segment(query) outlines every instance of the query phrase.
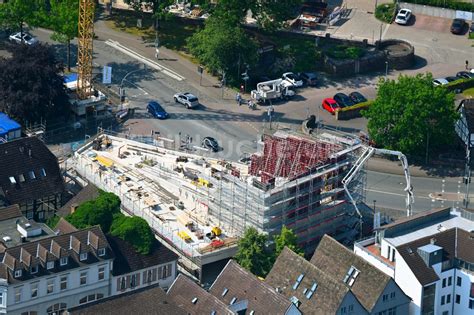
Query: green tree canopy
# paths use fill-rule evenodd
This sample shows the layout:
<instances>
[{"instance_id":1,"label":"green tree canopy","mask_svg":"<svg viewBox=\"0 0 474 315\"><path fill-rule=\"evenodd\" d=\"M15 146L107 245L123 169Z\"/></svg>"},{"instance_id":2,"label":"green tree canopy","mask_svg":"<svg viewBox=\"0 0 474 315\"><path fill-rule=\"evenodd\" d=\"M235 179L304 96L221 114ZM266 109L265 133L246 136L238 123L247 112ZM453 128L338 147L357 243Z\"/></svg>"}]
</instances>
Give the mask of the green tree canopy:
<instances>
[{"instance_id":1,"label":"green tree canopy","mask_svg":"<svg viewBox=\"0 0 474 315\"><path fill-rule=\"evenodd\" d=\"M298 246L297 241L297 237L293 231L293 230L289 229L285 226L283 226L279 235L274 236L275 246L275 258L279 256L285 246L287 247L296 253L300 255L304 255L302 249Z\"/></svg>"},{"instance_id":2,"label":"green tree canopy","mask_svg":"<svg viewBox=\"0 0 474 315\"><path fill-rule=\"evenodd\" d=\"M35 27L38 23L38 13L42 7L43 2L35 0L10 0L0 5L0 26L8 28L14 30L18 30L23 33L23 29L25 22L30 27Z\"/></svg>"},{"instance_id":3,"label":"green tree canopy","mask_svg":"<svg viewBox=\"0 0 474 315\"><path fill-rule=\"evenodd\" d=\"M114 219L114 215L120 214L120 199L112 193L101 191L96 199L82 203L76 210L75 212L67 216L66 220L77 228L84 228L96 225L100 225L104 233L108 233Z\"/></svg>"},{"instance_id":4,"label":"green tree canopy","mask_svg":"<svg viewBox=\"0 0 474 315\"><path fill-rule=\"evenodd\" d=\"M13 50L11 58L0 58L0 111L6 113L15 119L22 122L29 122L33 123L38 121L42 118L63 117L69 113L69 104L62 76L63 68L62 64L57 60L53 51L50 47L46 45L39 44L34 46L20 45L16 45Z\"/></svg>"},{"instance_id":5,"label":"green tree canopy","mask_svg":"<svg viewBox=\"0 0 474 315\"><path fill-rule=\"evenodd\" d=\"M433 78L431 74L419 74L415 76L400 75L398 80L391 80L381 79L378 85L377 97L369 109L363 113L368 119L368 132L377 145L389 149L398 150L414 156L424 156L428 140L430 152L439 149L448 144L452 143L454 134L454 126L457 116L454 105L454 94L449 92L446 88L433 86Z\"/></svg>"},{"instance_id":6,"label":"green tree canopy","mask_svg":"<svg viewBox=\"0 0 474 315\"><path fill-rule=\"evenodd\" d=\"M136 216L130 217L122 215L117 215L113 222L110 230L110 234L119 237L124 240L128 242L140 253L145 255L150 253L153 243L155 240L154 235L149 226L147 222L142 218Z\"/></svg>"},{"instance_id":7,"label":"green tree canopy","mask_svg":"<svg viewBox=\"0 0 474 315\"><path fill-rule=\"evenodd\" d=\"M246 230L243 236L238 243L238 251L234 258L241 266L258 276L264 276L270 271L271 254L267 252L266 246L267 236L259 233L255 228L251 227Z\"/></svg>"}]
</instances>

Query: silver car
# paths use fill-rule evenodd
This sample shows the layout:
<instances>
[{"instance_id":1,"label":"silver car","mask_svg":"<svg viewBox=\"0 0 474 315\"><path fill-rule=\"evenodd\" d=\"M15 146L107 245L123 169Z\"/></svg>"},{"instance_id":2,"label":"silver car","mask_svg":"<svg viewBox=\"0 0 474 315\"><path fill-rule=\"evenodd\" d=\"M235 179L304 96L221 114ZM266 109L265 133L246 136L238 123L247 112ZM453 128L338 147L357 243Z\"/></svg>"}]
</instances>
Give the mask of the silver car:
<instances>
[{"instance_id":1,"label":"silver car","mask_svg":"<svg viewBox=\"0 0 474 315\"><path fill-rule=\"evenodd\" d=\"M175 102L183 104L188 109L197 107L199 105L199 101L197 97L190 93L178 93L174 95L174 98Z\"/></svg>"},{"instance_id":2,"label":"silver car","mask_svg":"<svg viewBox=\"0 0 474 315\"><path fill-rule=\"evenodd\" d=\"M38 41L36 38L29 34L25 32L24 31L22 35L21 32L19 32L9 36L9 40L16 43L21 44L19 43L24 43L30 46L34 45L38 43Z\"/></svg>"}]
</instances>

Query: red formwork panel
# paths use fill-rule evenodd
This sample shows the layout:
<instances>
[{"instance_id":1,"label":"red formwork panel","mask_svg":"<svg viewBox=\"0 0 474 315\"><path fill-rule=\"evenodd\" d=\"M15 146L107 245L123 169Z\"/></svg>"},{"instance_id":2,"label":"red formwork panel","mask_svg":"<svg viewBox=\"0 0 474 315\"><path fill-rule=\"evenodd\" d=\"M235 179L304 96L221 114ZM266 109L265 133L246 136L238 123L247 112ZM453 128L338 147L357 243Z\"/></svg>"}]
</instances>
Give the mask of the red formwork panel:
<instances>
[{"instance_id":1,"label":"red formwork panel","mask_svg":"<svg viewBox=\"0 0 474 315\"><path fill-rule=\"evenodd\" d=\"M339 145L290 135L283 137L272 135L264 135L263 155L252 155L250 167L250 174L256 176L260 176L260 182L267 183L276 177L295 178L307 172L312 168L328 161L331 154L343 149Z\"/></svg>"}]
</instances>

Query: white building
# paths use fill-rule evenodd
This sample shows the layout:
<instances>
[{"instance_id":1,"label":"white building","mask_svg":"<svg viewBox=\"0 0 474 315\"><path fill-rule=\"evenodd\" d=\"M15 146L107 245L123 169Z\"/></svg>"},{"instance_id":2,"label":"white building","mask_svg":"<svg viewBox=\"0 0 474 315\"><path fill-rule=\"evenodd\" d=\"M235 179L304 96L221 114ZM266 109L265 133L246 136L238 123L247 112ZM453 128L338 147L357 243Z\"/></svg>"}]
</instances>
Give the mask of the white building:
<instances>
[{"instance_id":1,"label":"white building","mask_svg":"<svg viewBox=\"0 0 474 315\"><path fill-rule=\"evenodd\" d=\"M471 210L446 208L427 211L395 222L382 227L376 232L376 237L355 243L354 252L387 274L394 278L399 287L412 299L410 306L410 314L438 314L442 315L459 314L474 314L474 214Z\"/></svg>"}]
</instances>

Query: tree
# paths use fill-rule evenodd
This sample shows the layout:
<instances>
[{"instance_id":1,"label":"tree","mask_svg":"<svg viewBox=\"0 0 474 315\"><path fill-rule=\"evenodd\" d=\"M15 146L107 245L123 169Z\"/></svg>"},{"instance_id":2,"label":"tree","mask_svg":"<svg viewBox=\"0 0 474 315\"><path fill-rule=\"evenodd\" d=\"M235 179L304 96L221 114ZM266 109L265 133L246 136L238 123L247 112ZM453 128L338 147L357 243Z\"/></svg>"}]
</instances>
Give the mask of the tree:
<instances>
[{"instance_id":1,"label":"tree","mask_svg":"<svg viewBox=\"0 0 474 315\"><path fill-rule=\"evenodd\" d=\"M254 274L258 276L265 276L268 272L270 268L270 262L271 254L267 252L266 246L267 236L259 233L254 227L250 227L245 232L242 238L239 240L237 253L234 258L241 266Z\"/></svg>"},{"instance_id":2,"label":"tree","mask_svg":"<svg viewBox=\"0 0 474 315\"><path fill-rule=\"evenodd\" d=\"M121 214L115 217L112 225L110 231L111 235L119 237L124 240L128 242L140 253L145 255L150 253L153 243L155 240L154 235L149 226L147 222L142 218L136 216L130 217L125 216Z\"/></svg>"},{"instance_id":3,"label":"tree","mask_svg":"<svg viewBox=\"0 0 474 315\"><path fill-rule=\"evenodd\" d=\"M240 26L230 25L222 21L215 18L209 18L205 25L205 28L195 33L192 37L188 39L188 47L190 51L202 64L206 65L211 72L218 73L225 72L227 80L233 83L240 81L239 75L240 71L244 64L251 66L255 64L257 57L257 46L254 40L245 33Z\"/></svg>"},{"instance_id":4,"label":"tree","mask_svg":"<svg viewBox=\"0 0 474 315\"><path fill-rule=\"evenodd\" d=\"M39 12L40 6L40 2L36 0L10 0L0 5L0 22L1 26L14 30L19 30L23 35L23 27L25 23L32 27L36 26L38 21L37 17L38 17L37 13Z\"/></svg>"},{"instance_id":5,"label":"tree","mask_svg":"<svg viewBox=\"0 0 474 315\"><path fill-rule=\"evenodd\" d=\"M18 45L14 47L11 58L0 58L0 111L6 113L18 121L27 122L34 122L38 121L42 118L57 117L65 117L69 112L69 104L62 76L63 68L62 64L56 60L54 53L50 47L46 45L39 44L34 46Z\"/></svg>"},{"instance_id":6,"label":"tree","mask_svg":"<svg viewBox=\"0 0 474 315\"><path fill-rule=\"evenodd\" d=\"M50 11L45 18L49 20L49 24L54 32L51 37L52 39L62 43L67 44L67 68L69 72L71 68L70 52L71 50L71 40L77 36L78 32L78 18L79 4L78 0L50 0Z\"/></svg>"},{"instance_id":7,"label":"tree","mask_svg":"<svg viewBox=\"0 0 474 315\"><path fill-rule=\"evenodd\" d=\"M77 228L84 228L96 225L100 225L105 234L109 232L109 231L115 216L120 215L120 199L112 193L101 191L96 199L84 202L77 208L75 212L67 216L66 220Z\"/></svg>"},{"instance_id":8,"label":"tree","mask_svg":"<svg viewBox=\"0 0 474 315\"><path fill-rule=\"evenodd\" d=\"M446 88L433 86L433 78L431 74L419 74L415 76L400 75L397 81L381 79L378 85L377 97L368 110L363 113L368 119L368 132L377 145L389 149L398 150L414 156L423 156L427 152L429 143L429 150L441 149L446 145L452 143L454 134L454 124L458 117L454 105L454 94L449 92Z\"/></svg>"},{"instance_id":9,"label":"tree","mask_svg":"<svg viewBox=\"0 0 474 315\"><path fill-rule=\"evenodd\" d=\"M255 17L259 26L264 29L268 31L273 31L285 26L286 21L295 18L295 15L297 15L297 10L304 0L284 0L274 1L256 0L252 0L251 3L250 9Z\"/></svg>"},{"instance_id":10,"label":"tree","mask_svg":"<svg viewBox=\"0 0 474 315\"><path fill-rule=\"evenodd\" d=\"M293 231L293 230L289 229L285 226L283 226L279 235L274 236L275 246L275 258L279 256L285 246L287 247L299 255L303 255L303 251L302 250L297 244L297 237Z\"/></svg>"}]
</instances>

